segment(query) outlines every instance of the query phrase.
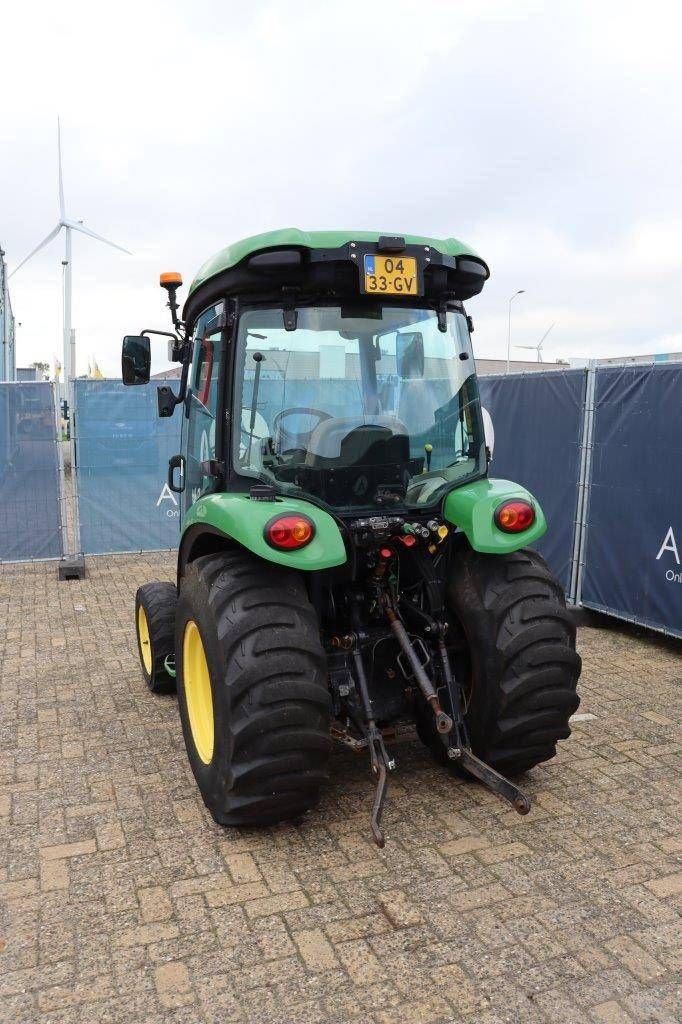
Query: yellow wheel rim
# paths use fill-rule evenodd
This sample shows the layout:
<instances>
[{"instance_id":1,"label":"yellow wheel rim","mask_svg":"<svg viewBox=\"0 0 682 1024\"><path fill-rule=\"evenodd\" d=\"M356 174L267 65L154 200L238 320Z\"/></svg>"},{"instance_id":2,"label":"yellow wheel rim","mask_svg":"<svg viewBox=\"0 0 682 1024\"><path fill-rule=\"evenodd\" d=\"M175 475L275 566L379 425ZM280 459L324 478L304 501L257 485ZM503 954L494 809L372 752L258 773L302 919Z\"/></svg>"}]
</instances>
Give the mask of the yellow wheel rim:
<instances>
[{"instance_id":1,"label":"yellow wheel rim","mask_svg":"<svg viewBox=\"0 0 682 1024\"><path fill-rule=\"evenodd\" d=\"M144 609L141 604L138 608L137 621L139 643L142 662L146 673L151 676L152 672L152 650L147 617Z\"/></svg>"},{"instance_id":2,"label":"yellow wheel rim","mask_svg":"<svg viewBox=\"0 0 682 1024\"><path fill-rule=\"evenodd\" d=\"M209 671L201 635L194 620L189 620L185 626L182 651L183 663L183 683L189 721L193 740L198 756L205 765L212 761L214 746L214 721L212 695Z\"/></svg>"}]
</instances>

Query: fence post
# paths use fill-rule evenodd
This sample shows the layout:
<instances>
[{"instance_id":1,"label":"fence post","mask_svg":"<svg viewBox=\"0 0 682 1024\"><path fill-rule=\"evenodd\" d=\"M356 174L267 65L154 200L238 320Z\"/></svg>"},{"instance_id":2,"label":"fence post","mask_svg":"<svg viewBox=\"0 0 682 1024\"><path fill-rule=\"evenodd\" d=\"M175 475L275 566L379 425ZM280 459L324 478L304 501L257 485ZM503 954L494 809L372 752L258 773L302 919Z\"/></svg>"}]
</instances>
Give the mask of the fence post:
<instances>
[{"instance_id":1,"label":"fence post","mask_svg":"<svg viewBox=\"0 0 682 1024\"><path fill-rule=\"evenodd\" d=\"M74 557L82 558L82 552L80 532L80 517L76 460L76 425L77 421L76 398L75 364L71 363L73 367L72 375L69 381L69 397L71 412L70 446L72 471L73 519L73 529ZM75 330L71 330L71 346L72 356L75 356Z\"/></svg>"},{"instance_id":2,"label":"fence post","mask_svg":"<svg viewBox=\"0 0 682 1024\"><path fill-rule=\"evenodd\" d=\"M76 384L74 376L76 366L72 364L72 371L67 382L67 397L70 413L70 438L69 442L71 462L71 499L72 505L71 526L71 540L66 558L60 563L58 574L60 580L81 579L85 577L85 566L81 547L76 456L76 411L75 404ZM71 352L73 353L75 345L75 332L72 328L71 336Z\"/></svg>"},{"instance_id":3,"label":"fence post","mask_svg":"<svg viewBox=\"0 0 682 1024\"><path fill-rule=\"evenodd\" d=\"M58 500L61 543L61 557L65 556L69 547L68 532L68 522L65 475L65 470L61 431L61 401L59 397L59 386L56 380L51 385L55 414L55 441L57 448L57 463L59 496Z\"/></svg>"},{"instance_id":4,"label":"fence post","mask_svg":"<svg viewBox=\"0 0 682 1024\"><path fill-rule=\"evenodd\" d=\"M581 603L585 548L588 525L587 520L591 479L595 401L596 377L597 368L594 361L590 361L587 370L581 449L581 460L573 559L571 580L570 597L574 606L580 607Z\"/></svg>"}]
</instances>

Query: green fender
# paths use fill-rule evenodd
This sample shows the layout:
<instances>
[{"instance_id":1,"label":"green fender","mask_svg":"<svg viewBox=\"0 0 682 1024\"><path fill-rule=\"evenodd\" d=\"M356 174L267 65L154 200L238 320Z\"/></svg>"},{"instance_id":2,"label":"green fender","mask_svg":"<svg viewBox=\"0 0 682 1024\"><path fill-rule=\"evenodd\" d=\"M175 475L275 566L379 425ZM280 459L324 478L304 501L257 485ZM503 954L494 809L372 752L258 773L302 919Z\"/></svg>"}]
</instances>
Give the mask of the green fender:
<instances>
[{"instance_id":1,"label":"green fender","mask_svg":"<svg viewBox=\"0 0 682 1024\"><path fill-rule=\"evenodd\" d=\"M462 529L473 549L480 552L498 554L513 552L531 544L546 532L547 526L544 514L537 500L524 488L510 481L486 478L477 480L451 491L445 498L443 512L447 521ZM524 499L533 505L536 515L535 523L522 533L505 533L495 525L494 512L500 504L509 499Z\"/></svg>"},{"instance_id":2,"label":"green fender","mask_svg":"<svg viewBox=\"0 0 682 1024\"><path fill-rule=\"evenodd\" d=\"M268 561L301 570L314 571L326 569L345 563L347 558L344 542L337 524L331 514L302 499L278 497L275 501L257 501L242 493L217 493L201 497L189 509L183 521L182 530L183 540L190 528L202 526L232 539L258 556ZM315 534L312 541L303 548L291 551L280 551L270 546L264 538L264 527L273 517L288 514L304 514L315 524Z\"/></svg>"}]
</instances>

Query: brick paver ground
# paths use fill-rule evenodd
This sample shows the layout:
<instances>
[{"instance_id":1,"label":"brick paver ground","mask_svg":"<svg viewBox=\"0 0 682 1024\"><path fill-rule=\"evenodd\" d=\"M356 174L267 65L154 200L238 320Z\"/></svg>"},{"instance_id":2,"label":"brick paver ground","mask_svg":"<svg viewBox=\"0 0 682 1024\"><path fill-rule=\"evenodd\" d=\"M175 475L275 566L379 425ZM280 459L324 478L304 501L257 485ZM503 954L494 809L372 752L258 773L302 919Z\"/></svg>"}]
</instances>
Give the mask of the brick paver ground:
<instances>
[{"instance_id":1,"label":"brick paver ground","mask_svg":"<svg viewBox=\"0 0 682 1024\"><path fill-rule=\"evenodd\" d=\"M90 559L88 580L58 584L54 565L0 568L0 1021L181 1023L370 1021L374 1024L433 1022L617 1023L679 1020L679 915L682 898L679 721L680 648L657 638L638 639L619 631L581 631L583 715L555 761L534 771L526 783L535 808L524 820L477 786L448 778L416 743L402 746L385 813L387 848L378 852L367 836L372 791L365 760L338 752L322 805L299 827L222 831L204 811L185 756L175 701L148 694L136 664L131 602L137 584L153 578L173 578L170 555Z\"/></svg>"}]
</instances>

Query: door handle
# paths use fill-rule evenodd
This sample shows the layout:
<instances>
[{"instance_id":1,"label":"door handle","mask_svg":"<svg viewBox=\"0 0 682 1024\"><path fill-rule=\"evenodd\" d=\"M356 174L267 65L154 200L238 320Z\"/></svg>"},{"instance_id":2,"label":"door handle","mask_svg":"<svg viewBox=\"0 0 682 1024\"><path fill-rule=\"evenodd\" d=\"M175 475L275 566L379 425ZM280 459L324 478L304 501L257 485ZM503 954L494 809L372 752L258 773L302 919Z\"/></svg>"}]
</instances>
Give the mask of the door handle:
<instances>
[{"instance_id":1,"label":"door handle","mask_svg":"<svg viewBox=\"0 0 682 1024\"><path fill-rule=\"evenodd\" d=\"M182 493L185 488L185 459L180 453L171 457L168 464L168 485L170 490L176 493ZM178 485L175 484L175 471L180 469L180 481Z\"/></svg>"}]
</instances>

